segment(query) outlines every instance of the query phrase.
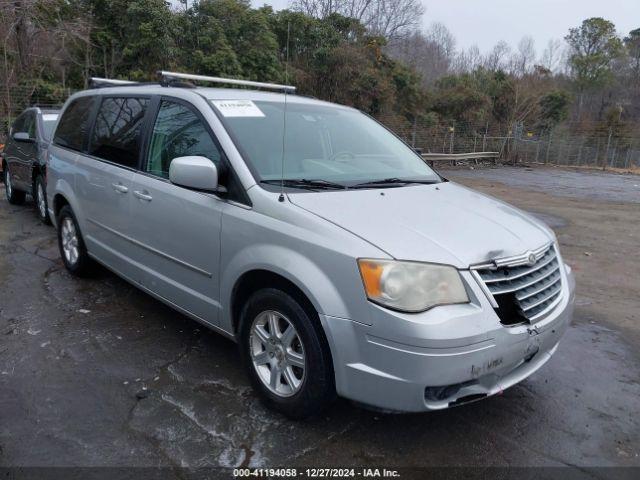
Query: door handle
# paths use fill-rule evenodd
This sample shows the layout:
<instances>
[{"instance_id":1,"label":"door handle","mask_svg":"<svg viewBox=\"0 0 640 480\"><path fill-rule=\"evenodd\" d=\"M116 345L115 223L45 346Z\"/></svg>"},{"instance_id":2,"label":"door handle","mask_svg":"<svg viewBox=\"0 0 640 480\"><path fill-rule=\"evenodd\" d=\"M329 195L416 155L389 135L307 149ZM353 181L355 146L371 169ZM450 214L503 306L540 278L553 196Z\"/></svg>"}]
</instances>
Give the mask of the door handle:
<instances>
[{"instance_id":1,"label":"door handle","mask_svg":"<svg viewBox=\"0 0 640 480\"><path fill-rule=\"evenodd\" d=\"M113 183L112 186L116 192L125 194L126 193L127 193L129 189L125 185L118 183Z\"/></svg>"},{"instance_id":2,"label":"door handle","mask_svg":"<svg viewBox=\"0 0 640 480\"><path fill-rule=\"evenodd\" d=\"M145 201L149 202L151 201L153 197L146 192L144 191L134 191L134 195L138 198Z\"/></svg>"}]
</instances>

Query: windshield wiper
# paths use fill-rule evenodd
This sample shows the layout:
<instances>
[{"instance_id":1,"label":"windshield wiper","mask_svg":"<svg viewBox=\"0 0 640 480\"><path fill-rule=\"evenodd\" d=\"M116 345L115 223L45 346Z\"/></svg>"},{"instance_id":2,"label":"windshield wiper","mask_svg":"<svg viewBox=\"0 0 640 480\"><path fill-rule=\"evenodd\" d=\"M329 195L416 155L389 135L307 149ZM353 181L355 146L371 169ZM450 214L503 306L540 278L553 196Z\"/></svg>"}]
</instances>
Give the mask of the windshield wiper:
<instances>
[{"instance_id":1,"label":"windshield wiper","mask_svg":"<svg viewBox=\"0 0 640 480\"><path fill-rule=\"evenodd\" d=\"M385 179L371 181L357 184L349 187L355 189L363 188L380 187L384 187L389 186L389 187L406 185L411 184L421 184L428 185L437 183L441 183L436 180L421 180L403 179L394 177Z\"/></svg>"},{"instance_id":2,"label":"windshield wiper","mask_svg":"<svg viewBox=\"0 0 640 480\"><path fill-rule=\"evenodd\" d=\"M315 180L303 179L288 179L280 180L275 179L271 180L262 180L261 183L272 185L284 185L285 187L311 189L325 189L344 190L349 188L345 185L320 179Z\"/></svg>"}]
</instances>

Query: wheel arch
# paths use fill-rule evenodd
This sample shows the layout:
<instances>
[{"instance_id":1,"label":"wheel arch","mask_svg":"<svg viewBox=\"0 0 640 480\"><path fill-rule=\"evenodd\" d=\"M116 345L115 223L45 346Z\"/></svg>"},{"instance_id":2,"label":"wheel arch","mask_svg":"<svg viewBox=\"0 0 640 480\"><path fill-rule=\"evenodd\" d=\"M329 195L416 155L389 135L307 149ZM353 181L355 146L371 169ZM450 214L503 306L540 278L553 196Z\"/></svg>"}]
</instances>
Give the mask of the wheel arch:
<instances>
[{"instance_id":1,"label":"wheel arch","mask_svg":"<svg viewBox=\"0 0 640 480\"><path fill-rule=\"evenodd\" d=\"M312 258L286 246L269 243L247 245L234 251L233 255L227 257L220 274L220 288L221 314L219 326L233 335L237 326L237 293L249 287L256 288L260 285L268 286L271 280L290 289L303 300L307 306L311 305L318 316L331 315L343 318L352 318L344 293L323 266L323 262Z\"/></svg>"},{"instance_id":2,"label":"wheel arch","mask_svg":"<svg viewBox=\"0 0 640 480\"><path fill-rule=\"evenodd\" d=\"M32 173L31 177L32 183L35 187L35 181L38 176L41 175L45 178L46 172L46 166L38 163L34 163L32 167Z\"/></svg>"},{"instance_id":3,"label":"wheel arch","mask_svg":"<svg viewBox=\"0 0 640 480\"><path fill-rule=\"evenodd\" d=\"M254 292L266 287L277 288L284 291L293 297L311 315L318 316L318 309L303 290L291 280L273 271L260 268L247 271L240 276L235 283L231 291L230 308L233 335L237 334L240 322L240 316L242 308L244 304Z\"/></svg>"},{"instance_id":4,"label":"wheel arch","mask_svg":"<svg viewBox=\"0 0 640 480\"><path fill-rule=\"evenodd\" d=\"M56 193L53 198L53 205L54 215L57 220L57 218L61 209L66 205L70 205L70 204L68 200L64 195L60 193Z\"/></svg>"}]
</instances>

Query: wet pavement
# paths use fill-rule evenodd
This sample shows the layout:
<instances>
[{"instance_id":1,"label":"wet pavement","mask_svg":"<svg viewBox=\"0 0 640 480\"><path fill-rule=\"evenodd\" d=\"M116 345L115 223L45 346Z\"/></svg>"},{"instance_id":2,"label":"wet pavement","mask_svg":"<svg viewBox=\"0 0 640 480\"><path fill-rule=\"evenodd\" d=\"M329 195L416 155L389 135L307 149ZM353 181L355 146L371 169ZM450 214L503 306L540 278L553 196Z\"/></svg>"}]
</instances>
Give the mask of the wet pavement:
<instances>
[{"instance_id":1,"label":"wet pavement","mask_svg":"<svg viewBox=\"0 0 640 480\"><path fill-rule=\"evenodd\" d=\"M530 378L496 397L446 411L416 415L388 415L366 410L340 399L322 418L296 423L262 408L240 367L235 344L175 312L105 270L87 281L68 276L59 258L53 229L40 224L31 208L10 206L3 197L0 201L0 466L163 466L186 467L213 466L568 466L578 469L591 466L640 466L640 356L637 342L594 301L595 294L583 288L579 295L576 319L551 361ZM570 253L571 225L581 219L571 213L540 207L536 210L556 226ZM616 279L636 293L628 308L638 308L639 280L625 274ZM579 284L584 270L577 270Z\"/></svg>"}]
</instances>

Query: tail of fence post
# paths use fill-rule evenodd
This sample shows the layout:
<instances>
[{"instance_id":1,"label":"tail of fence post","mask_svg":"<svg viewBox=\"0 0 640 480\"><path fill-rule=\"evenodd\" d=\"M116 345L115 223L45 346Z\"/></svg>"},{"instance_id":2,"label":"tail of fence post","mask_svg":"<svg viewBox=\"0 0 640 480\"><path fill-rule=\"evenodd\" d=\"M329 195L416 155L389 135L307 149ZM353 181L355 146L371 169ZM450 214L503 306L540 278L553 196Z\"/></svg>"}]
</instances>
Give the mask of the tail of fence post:
<instances>
[{"instance_id":1,"label":"tail of fence post","mask_svg":"<svg viewBox=\"0 0 640 480\"><path fill-rule=\"evenodd\" d=\"M453 153L453 149L455 136L455 122L452 127L450 129L451 134L450 143L450 152L448 153L452 154Z\"/></svg>"},{"instance_id":2,"label":"tail of fence post","mask_svg":"<svg viewBox=\"0 0 640 480\"><path fill-rule=\"evenodd\" d=\"M629 163L631 155L631 146L629 146L629 147L627 150L627 154L625 160L625 167L623 168L628 169L629 167Z\"/></svg>"},{"instance_id":3,"label":"tail of fence post","mask_svg":"<svg viewBox=\"0 0 640 480\"><path fill-rule=\"evenodd\" d=\"M566 139L565 142L560 142L555 165L561 165L563 150L563 148L566 144Z\"/></svg>"},{"instance_id":4,"label":"tail of fence post","mask_svg":"<svg viewBox=\"0 0 640 480\"><path fill-rule=\"evenodd\" d=\"M518 153L518 127L517 123L514 122L513 127L512 125L513 138L511 155L512 165L516 165Z\"/></svg>"},{"instance_id":5,"label":"tail of fence post","mask_svg":"<svg viewBox=\"0 0 640 480\"><path fill-rule=\"evenodd\" d=\"M474 132L474 143L473 152L475 153L477 150L477 134L478 133ZM477 158L475 158L475 164L478 165L479 163Z\"/></svg>"},{"instance_id":6,"label":"tail of fence post","mask_svg":"<svg viewBox=\"0 0 640 480\"><path fill-rule=\"evenodd\" d=\"M487 137L488 135L488 120L485 125L485 130L483 140L483 145L482 152L487 151L486 144ZM497 164L497 159L496 162Z\"/></svg>"},{"instance_id":7,"label":"tail of fence post","mask_svg":"<svg viewBox=\"0 0 640 480\"><path fill-rule=\"evenodd\" d=\"M417 126L417 116L418 115L414 114L413 128L412 135L412 147L416 147Z\"/></svg>"},{"instance_id":8,"label":"tail of fence post","mask_svg":"<svg viewBox=\"0 0 640 480\"><path fill-rule=\"evenodd\" d=\"M605 171L607 166L610 145L612 134L612 129L610 126L609 131L609 132L606 150L602 167L602 170Z\"/></svg>"},{"instance_id":9,"label":"tail of fence post","mask_svg":"<svg viewBox=\"0 0 640 480\"><path fill-rule=\"evenodd\" d=\"M576 159L577 166L581 166L582 151L583 151L585 141L583 136L580 145L577 160Z\"/></svg>"},{"instance_id":10,"label":"tail of fence post","mask_svg":"<svg viewBox=\"0 0 640 480\"><path fill-rule=\"evenodd\" d=\"M545 165L548 164L550 151L552 140L553 134L551 130L549 133L549 137L547 147L545 159Z\"/></svg>"}]
</instances>

